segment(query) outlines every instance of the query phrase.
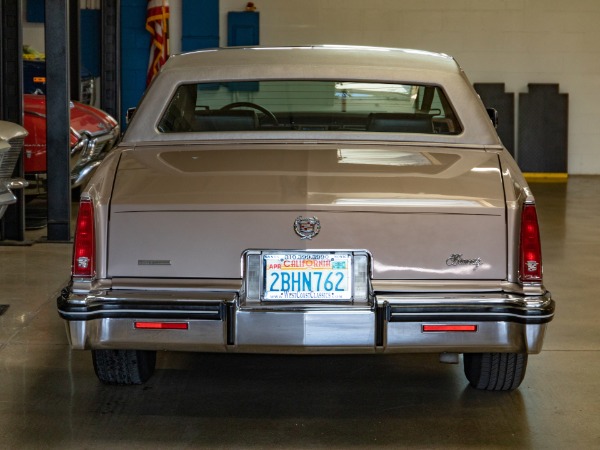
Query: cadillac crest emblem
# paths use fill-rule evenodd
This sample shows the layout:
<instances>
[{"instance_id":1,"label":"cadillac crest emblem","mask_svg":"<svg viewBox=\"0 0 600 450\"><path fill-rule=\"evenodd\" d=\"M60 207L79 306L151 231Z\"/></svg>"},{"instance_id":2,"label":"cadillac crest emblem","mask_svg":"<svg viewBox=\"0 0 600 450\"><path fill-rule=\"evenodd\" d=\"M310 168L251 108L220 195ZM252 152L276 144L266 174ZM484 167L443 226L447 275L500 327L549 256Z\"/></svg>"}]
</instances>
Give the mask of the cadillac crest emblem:
<instances>
[{"instance_id":1,"label":"cadillac crest emblem","mask_svg":"<svg viewBox=\"0 0 600 450\"><path fill-rule=\"evenodd\" d=\"M317 217L313 217L303 218L302 216L298 216L294 222L294 230L297 235L301 237L302 241L306 239L310 240L317 235L320 231L321 227L319 219Z\"/></svg>"}]
</instances>

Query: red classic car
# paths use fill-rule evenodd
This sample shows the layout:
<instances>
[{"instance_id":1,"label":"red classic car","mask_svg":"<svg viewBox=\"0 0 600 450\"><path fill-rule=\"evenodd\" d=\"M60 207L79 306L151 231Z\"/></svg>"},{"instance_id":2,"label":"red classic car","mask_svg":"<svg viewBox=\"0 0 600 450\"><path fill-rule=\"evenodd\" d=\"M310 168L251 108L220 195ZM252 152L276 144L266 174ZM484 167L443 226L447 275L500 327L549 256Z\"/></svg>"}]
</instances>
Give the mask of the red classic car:
<instances>
[{"instance_id":1,"label":"red classic car","mask_svg":"<svg viewBox=\"0 0 600 450\"><path fill-rule=\"evenodd\" d=\"M70 113L71 181L72 188L83 185L89 178L94 169L98 166L106 154L115 144L119 136L119 125L111 116L96 108L72 100ZM26 176L44 174L47 170L46 161L46 109L45 96L26 94L24 98L24 127L29 132L24 145L24 164Z\"/></svg>"}]
</instances>

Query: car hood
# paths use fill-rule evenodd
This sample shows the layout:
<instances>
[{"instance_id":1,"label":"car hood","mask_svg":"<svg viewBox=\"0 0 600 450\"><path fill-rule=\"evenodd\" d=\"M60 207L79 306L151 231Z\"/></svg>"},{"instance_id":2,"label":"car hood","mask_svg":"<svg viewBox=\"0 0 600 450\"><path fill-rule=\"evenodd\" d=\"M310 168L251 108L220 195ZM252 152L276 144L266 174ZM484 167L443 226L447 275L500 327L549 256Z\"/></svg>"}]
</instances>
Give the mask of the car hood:
<instances>
[{"instance_id":1,"label":"car hood","mask_svg":"<svg viewBox=\"0 0 600 450\"><path fill-rule=\"evenodd\" d=\"M80 133L86 131L91 134L103 134L108 132L117 126L117 122L111 116L96 108L79 102L72 102L73 106L71 108L71 127Z\"/></svg>"},{"instance_id":2,"label":"car hood","mask_svg":"<svg viewBox=\"0 0 600 450\"><path fill-rule=\"evenodd\" d=\"M116 176L111 203L108 274L114 276L239 277L239 257L244 250L252 248L301 249L312 248L357 248L369 250L374 256L374 277L383 278L466 278L504 278L506 274L505 200L497 154L483 150L393 145L254 145L147 146L123 151ZM293 230L294 221L298 216L319 218L322 231L311 240L302 240ZM168 266L152 267L140 265L139 261L165 260L177 261ZM480 260L484 263L474 267L453 262L452 255L461 255L462 260Z\"/></svg>"},{"instance_id":3,"label":"car hood","mask_svg":"<svg viewBox=\"0 0 600 450\"><path fill-rule=\"evenodd\" d=\"M71 101L70 112L70 125L72 129L78 133L86 132L92 135L107 133L115 127L117 123L111 116L96 108L76 101ZM43 95L36 95L28 94L24 96L24 109L25 113L46 117L46 97Z\"/></svg>"}]
</instances>

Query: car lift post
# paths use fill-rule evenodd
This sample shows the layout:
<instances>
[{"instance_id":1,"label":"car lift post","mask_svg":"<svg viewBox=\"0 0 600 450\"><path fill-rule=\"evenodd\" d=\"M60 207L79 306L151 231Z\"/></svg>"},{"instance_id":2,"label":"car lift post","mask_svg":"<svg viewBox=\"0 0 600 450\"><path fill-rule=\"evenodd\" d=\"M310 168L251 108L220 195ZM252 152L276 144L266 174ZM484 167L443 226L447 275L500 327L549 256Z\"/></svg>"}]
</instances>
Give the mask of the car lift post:
<instances>
[{"instance_id":1,"label":"car lift post","mask_svg":"<svg viewBox=\"0 0 600 450\"><path fill-rule=\"evenodd\" d=\"M100 90L100 108L119 121L121 116L120 93L120 13L120 0L102 0L101 6L102 22L102 35L101 39L102 45L101 83Z\"/></svg>"},{"instance_id":2,"label":"car lift post","mask_svg":"<svg viewBox=\"0 0 600 450\"><path fill-rule=\"evenodd\" d=\"M70 46L69 33L69 4L69 0L45 0L45 18L46 66L47 88L46 92L47 124L47 164L48 178L47 182L48 202L48 216L47 233L48 241L56 241L61 242L70 241L71 213L70 160L70 101L69 50Z\"/></svg>"},{"instance_id":3,"label":"car lift post","mask_svg":"<svg viewBox=\"0 0 600 450\"><path fill-rule=\"evenodd\" d=\"M0 0L0 80L0 119L23 125L22 81L22 53L21 0ZM25 219L24 194L21 189L13 191L17 199L16 204L9 206L4 217L0 222L0 240L5 239L17 241L24 241ZM21 155L15 169L14 176L22 178L24 169L23 164L23 158Z\"/></svg>"}]
</instances>

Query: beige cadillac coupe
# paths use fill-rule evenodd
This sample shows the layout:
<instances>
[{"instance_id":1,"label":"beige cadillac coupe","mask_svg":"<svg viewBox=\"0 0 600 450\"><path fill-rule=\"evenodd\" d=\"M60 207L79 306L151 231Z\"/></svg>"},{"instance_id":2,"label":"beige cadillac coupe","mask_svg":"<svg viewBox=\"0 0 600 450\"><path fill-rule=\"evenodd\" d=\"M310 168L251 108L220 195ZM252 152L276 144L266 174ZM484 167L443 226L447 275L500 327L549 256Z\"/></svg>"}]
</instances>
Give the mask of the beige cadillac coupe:
<instances>
[{"instance_id":1,"label":"beige cadillac coupe","mask_svg":"<svg viewBox=\"0 0 600 450\"><path fill-rule=\"evenodd\" d=\"M104 383L139 384L151 377L158 350L209 352L352 353L426 352L439 354L441 362L463 362L469 384L481 390L512 390L524 379L528 354L540 353L547 323L554 317L554 302L542 282L542 262L535 201L519 169L498 138L489 115L455 60L447 55L412 50L324 46L297 48L248 48L209 50L171 57L142 100L120 145L105 159L81 197L75 240L72 279L57 301L72 348L91 350L96 374Z\"/></svg>"}]
</instances>

